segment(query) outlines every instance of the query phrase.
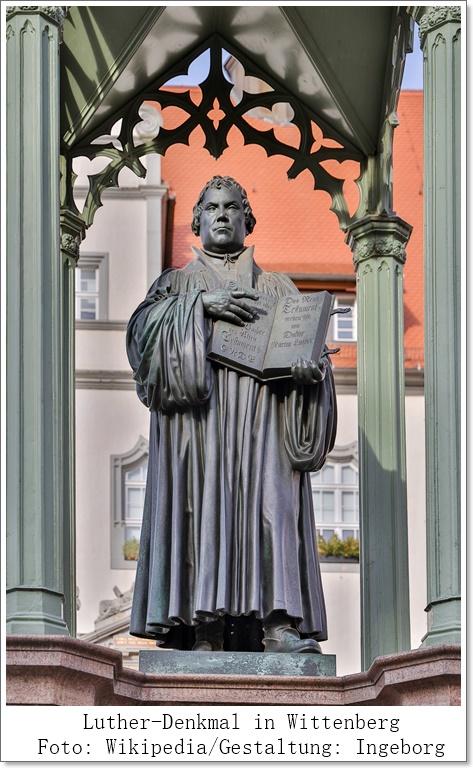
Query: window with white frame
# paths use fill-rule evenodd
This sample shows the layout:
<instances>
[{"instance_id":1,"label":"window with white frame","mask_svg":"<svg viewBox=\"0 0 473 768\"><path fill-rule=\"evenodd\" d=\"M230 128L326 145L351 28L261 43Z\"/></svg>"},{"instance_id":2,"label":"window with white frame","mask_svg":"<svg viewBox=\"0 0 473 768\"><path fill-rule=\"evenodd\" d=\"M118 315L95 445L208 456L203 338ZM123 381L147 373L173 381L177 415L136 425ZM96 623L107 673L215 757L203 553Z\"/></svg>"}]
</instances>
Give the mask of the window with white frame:
<instances>
[{"instance_id":1,"label":"window with white frame","mask_svg":"<svg viewBox=\"0 0 473 768\"><path fill-rule=\"evenodd\" d=\"M99 311L99 271L97 267L77 267L76 276L76 319L83 320L97 320Z\"/></svg>"},{"instance_id":2,"label":"window with white frame","mask_svg":"<svg viewBox=\"0 0 473 768\"><path fill-rule=\"evenodd\" d=\"M353 294L340 294L335 297L334 305L334 309L339 308L348 307L352 310L349 313L343 314L338 313L333 315L332 320L331 337L333 341L344 342L351 342L356 341L356 296Z\"/></svg>"},{"instance_id":3,"label":"window with white frame","mask_svg":"<svg viewBox=\"0 0 473 768\"><path fill-rule=\"evenodd\" d=\"M142 436L132 450L124 454L112 456L112 537L111 552L112 568L135 568L137 563L145 496L148 459L148 442Z\"/></svg>"},{"instance_id":4,"label":"window with white frame","mask_svg":"<svg viewBox=\"0 0 473 768\"><path fill-rule=\"evenodd\" d=\"M108 263L107 254L103 253L85 254L81 253L76 271L75 292L75 318L79 321L95 321L108 319Z\"/></svg>"},{"instance_id":5,"label":"window with white frame","mask_svg":"<svg viewBox=\"0 0 473 768\"><path fill-rule=\"evenodd\" d=\"M351 537L359 539L358 480L358 472L356 454L347 452L345 459L338 449L330 456L322 469L317 473L313 473L311 479L314 510L317 532L327 542L334 534L341 540L345 540Z\"/></svg>"},{"instance_id":6,"label":"window with white frame","mask_svg":"<svg viewBox=\"0 0 473 768\"><path fill-rule=\"evenodd\" d=\"M147 464L147 457L143 457L137 465L123 472L124 495L123 500L123 525L124 533L123 556L126 561L136 560L137 552L139 543L143 513L146 484Z\"/></svg>"}]
</instances>

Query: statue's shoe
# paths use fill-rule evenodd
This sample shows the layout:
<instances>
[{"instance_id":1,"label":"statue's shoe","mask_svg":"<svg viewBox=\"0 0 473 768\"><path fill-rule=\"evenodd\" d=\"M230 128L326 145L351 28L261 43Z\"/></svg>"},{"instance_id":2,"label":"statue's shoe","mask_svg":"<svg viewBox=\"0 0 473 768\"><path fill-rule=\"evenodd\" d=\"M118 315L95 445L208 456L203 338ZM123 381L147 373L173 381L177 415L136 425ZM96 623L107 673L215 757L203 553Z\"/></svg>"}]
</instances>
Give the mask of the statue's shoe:
<instances>
[{"instance_id":1,"label":"statue's shoe","mask_svg":"<svg viewBox=\"0 0 473 768\"><path fill-rule=\"evenodd\" d=\"M193 651L223 651L224 641L223 634L224 626L222 621L219 620L207 623L203 622L197 625L195 631L195 642L192 648Z\"/></svg>"},{"instance_id":2,"label":"statue's shoe","mask_svg":"<svg viewBox=\"0 0 473 768\"><path fill-rule=\"evenodd\" d=\"M262 642L266 652L277 653L322 653L320 645L313 638L301 638L298 631L291 627L270 627L265 630L265 636Z\"/></svg>"},{"instance_id":3,"label":"statue's shoe","mask_svg":"<svg viewBox=\"0 0 473 768\"><path fill-rule=\"evenodd\" d=\"M192 648L193 651L207 651L222 650L221 648L217 649L213 647L211 642L207 640L201 640L195 642Z\"/></svg>"}]
</instances>

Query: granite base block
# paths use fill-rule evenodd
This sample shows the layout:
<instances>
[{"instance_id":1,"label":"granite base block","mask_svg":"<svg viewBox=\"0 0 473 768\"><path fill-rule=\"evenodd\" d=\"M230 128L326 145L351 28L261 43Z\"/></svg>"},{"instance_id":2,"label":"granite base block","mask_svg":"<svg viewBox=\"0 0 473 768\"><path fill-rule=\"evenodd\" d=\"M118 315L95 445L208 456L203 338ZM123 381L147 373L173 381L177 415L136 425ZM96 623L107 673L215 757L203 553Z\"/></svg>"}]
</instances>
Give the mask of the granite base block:
<instances>
[{"instance_id":1,"label":"granite base block","mask_svg":"<svg viewBox=\"0 0 473 768\"><path fill-rule=\"evenodd\" d=\"M459 705L461 700L461 662L459 645L428 647L377 658L368 670L339 677L332 676L223 674L148 674L123 667L122 654L115 650L64 636L7 636L6 673L7 703L16 705L147 706L222 706L226 705L279 706L344 706Z\"/></svg>"},{"instance_id":2,"label":"granite base block","mask_svg":"<svg viewBox=\"0 0 473 768\"><path fill-rule=\"evenodd\" d=\"M139 652L139 670L144 673L158 675L168 674L211 675L222 675L297 676L311 677L318 676L336 676L336 655L286 653L228 652L157 650L147 650Z\"/></svg>"}]
</instances>

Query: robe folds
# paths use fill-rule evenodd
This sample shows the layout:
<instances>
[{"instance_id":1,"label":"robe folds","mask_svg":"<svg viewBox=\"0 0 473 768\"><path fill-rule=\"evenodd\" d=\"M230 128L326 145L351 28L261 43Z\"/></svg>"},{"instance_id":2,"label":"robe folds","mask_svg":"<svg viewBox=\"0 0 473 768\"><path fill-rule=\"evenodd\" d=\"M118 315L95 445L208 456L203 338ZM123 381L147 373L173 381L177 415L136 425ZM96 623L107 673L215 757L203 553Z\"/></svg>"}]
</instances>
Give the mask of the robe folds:
<instances>
[{"instance_id":1,"label":"robe folds","mask_svg":"<svg viewBox=\"0 0 473 768\"><path fill-rule=\"evenodd\" d=\"M132 635L157 638L175 625L192 625L220 617L252 615L261 621L274 610L288 613L301 633L326 640L326 615L320 574L309 472L320 469L335 440L337 413L332 370L329 365L323 382L304 387L289 379L263 383L207 360L206 354L214 322L204 314L202 292L226 285L248 287L279 297L298 291L285 275L264 272L254 264L251 247L242 253L230 281L224 281L221 264L195 248L196 259L182 269L168 270L159 277L130 319L127 334L127 349L140 399L151 411L148 475L130 629Z\"/></svg>"}]
</instances>

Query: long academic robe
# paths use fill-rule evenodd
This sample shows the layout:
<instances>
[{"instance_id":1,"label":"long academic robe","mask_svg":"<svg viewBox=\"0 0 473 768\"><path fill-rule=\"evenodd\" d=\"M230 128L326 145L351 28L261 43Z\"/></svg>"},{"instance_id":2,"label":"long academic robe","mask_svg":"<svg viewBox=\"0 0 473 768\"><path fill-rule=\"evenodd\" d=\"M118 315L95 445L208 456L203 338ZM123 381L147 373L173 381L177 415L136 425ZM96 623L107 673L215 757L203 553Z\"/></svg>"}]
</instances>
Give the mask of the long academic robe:
<instances>
[{"instance_id":1,"label":"long academic robe","mask_svg":"<svg viewBox=\"0 0 473 768\"><path fill-rule=\"evenodd\" d=\"M228 280L221 262L194 248L196 259L184 268L164 271L131 317L127 333L127 347L139 397L151 412L148 475L130 629L132 635L159 638L168 628L181 624L190 625L224 616L249 616L262 620L276 609L293 618L300 632L326 640L326 615L319 567L309 471L319 470L334 443L336 428L336 401L331 366L323 382L310 386L298 385L289 379L264 384L206 359L213 321L204 314L201 292L235 284L280 297L298 291L285 275L264 272L254 263L251 247L229 266Z\"/></svg>"}]
</instances>

